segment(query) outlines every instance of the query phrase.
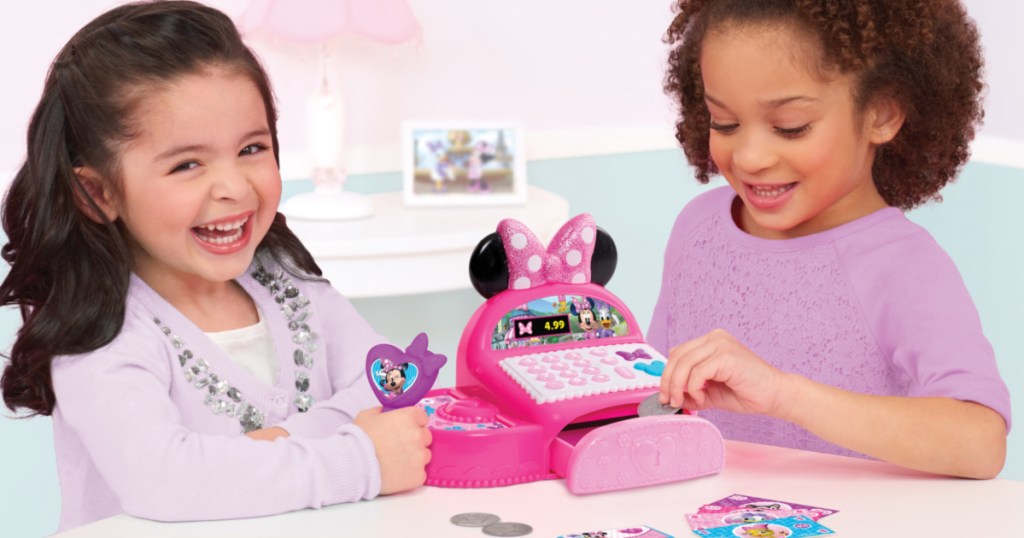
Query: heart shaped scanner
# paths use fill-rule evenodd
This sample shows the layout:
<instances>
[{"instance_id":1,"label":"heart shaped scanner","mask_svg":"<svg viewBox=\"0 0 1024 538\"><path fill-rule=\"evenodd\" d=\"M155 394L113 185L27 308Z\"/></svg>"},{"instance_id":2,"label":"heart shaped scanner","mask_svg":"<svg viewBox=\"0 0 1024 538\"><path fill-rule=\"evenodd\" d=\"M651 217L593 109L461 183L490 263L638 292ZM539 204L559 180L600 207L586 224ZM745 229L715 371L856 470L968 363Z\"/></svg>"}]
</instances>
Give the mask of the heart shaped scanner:
<instances>
[{"instance_id":1,"label":"heart shaped scanner","mask_svg":"<svg viewBox=\"0 0 1024 538\"><path fill-rule=\"evenodd\" d=\"M446 363L446 356L430 352L427 348L428 339L426 333L419 333L404 351L390 344L378 344L368 351L366 361L366 372L375 395L382 405L384 411L416 404L431 388L440 369Z\"/></svg>"},{"instance_id":2,"label":"heart shaped scanner","mask_svg":"<svg viewBox=\"0 0 1024 538\"><path fill-rule=\"evenodd\" d=\"M419 404L428 412L432 434L432 458L427 467L427 484L446 487L488 487L563 477L570 492L579 494L623 489L694 478L719 472L723 464L724 448L721 435L713 424L692 414L637 417L639 403L658 389L666 358L646 343L635 319L624 303L604 287L614 272L618 254L610 236L586 213L567 221L546 247L524 224L508 218L478 244L468 264L473 285L486 299L466 324L457 350L456 387L431 391Z\"/></svg>"}]
</instances>

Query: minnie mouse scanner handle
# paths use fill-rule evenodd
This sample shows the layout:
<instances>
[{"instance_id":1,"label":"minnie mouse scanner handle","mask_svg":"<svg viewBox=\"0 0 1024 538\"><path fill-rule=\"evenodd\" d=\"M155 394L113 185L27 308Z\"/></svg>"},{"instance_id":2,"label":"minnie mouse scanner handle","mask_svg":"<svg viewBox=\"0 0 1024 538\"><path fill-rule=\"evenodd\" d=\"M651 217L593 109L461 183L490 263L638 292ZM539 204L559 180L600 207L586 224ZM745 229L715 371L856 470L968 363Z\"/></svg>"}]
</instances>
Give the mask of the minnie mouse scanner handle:
<instances>
[{"instance_id":1,"label":"minnie mouse scanner handle","mask_svg":"<svg viewBox=\"0 0 1024 538\"><path fill-rule=\"evenodd\" d=\"M446 362L446 356L430 352L427 348L427 333L419 333L404 351L391 344L377 344L368 351L366 359L366 371L369 382L377 399L381 402L384 411L408 406L417 403L432 387L441 368Z\"/></svg>"}]
</instances>

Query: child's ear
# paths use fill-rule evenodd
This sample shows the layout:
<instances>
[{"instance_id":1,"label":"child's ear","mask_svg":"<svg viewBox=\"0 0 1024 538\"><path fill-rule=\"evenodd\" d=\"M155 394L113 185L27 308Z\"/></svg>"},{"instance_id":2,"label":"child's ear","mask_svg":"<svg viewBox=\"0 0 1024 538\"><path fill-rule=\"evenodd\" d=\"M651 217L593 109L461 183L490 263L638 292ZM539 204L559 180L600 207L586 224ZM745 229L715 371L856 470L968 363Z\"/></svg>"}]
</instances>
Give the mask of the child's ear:
<instances>
[{"instance_id":1,"label":"child's ear","mask_svg":"<svg viewBox=\"0 0 1024 538\"><path fill-rule=\"evenodd\" d=\"M104 217L112 223L117 217L117 211L110 190L106 187L99 174L92 168L83 166L74 168L78 184L81 188L75 188L76 202L80 210L92 220L98 223L104 223Z\"/></svg>"},{"instance_id":2,"label":"child's ear","mask_svg":"<svg viewBox=\"0 0 1024 538\"><path fill-rule=\"evenodd\" d=\"M867 114L869 135L870 141L877 146L890 142L898 133L906 119L906 112L901 104L896 99L888 97L881 97L874 100L871 104Z\"/></svg>"}]
</instances>

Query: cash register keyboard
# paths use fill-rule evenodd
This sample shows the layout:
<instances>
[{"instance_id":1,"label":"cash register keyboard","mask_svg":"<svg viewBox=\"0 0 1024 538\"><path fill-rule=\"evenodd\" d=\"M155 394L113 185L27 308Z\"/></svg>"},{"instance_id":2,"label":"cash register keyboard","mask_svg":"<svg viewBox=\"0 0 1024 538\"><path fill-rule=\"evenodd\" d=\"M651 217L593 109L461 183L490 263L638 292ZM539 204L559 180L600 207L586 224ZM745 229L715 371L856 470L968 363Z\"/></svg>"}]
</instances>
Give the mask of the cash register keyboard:
<instances>
[{"instance_id":1,"label":"cash register keyboard","mask_svg":"<svg viewBox=\"0 0 1024 538\"><path fill-rule=\"evenodd\" d=\"M654 388L660 386L660 377L665 365L665 358L648 344L635 342L557 350L548 350L538 353L505 358L499 362L502 369L511 377L539 404L628 390Z\"/></svg>"}]
</instances>

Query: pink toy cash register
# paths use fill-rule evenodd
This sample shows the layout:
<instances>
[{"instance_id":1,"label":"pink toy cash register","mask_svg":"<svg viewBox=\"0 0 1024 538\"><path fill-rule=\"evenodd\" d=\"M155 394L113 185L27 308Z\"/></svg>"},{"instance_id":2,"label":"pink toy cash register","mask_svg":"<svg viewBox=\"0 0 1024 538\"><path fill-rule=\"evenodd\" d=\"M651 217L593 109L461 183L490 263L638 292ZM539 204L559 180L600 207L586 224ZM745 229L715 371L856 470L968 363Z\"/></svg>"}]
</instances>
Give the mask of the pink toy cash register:
<instances>
[{"instance_id":1,"label":"pink toy cash register","mask_svg":"<svg viewBox=\"0 0 1024 538\"><path fill-rule=\"evenodd\" d=\"M433 437L431 462L427 465L427 484L445 487L489 487L562 477L573 494L592 493L676 481L717 473L722 468L724 451L721 435L713 424L694 415L680 414L637 417L638 403L658 389L665 358L645 342L635 318L620 300L603 287L613 274L617 256L613 240L586 213L567 221L546 249L522 223L508 218L476 247L470 262L470 274L475 287L487 300L468 321L457 351L456 388L432 390L418 404L427 410Z\"/></svg>"}]
</instances>

